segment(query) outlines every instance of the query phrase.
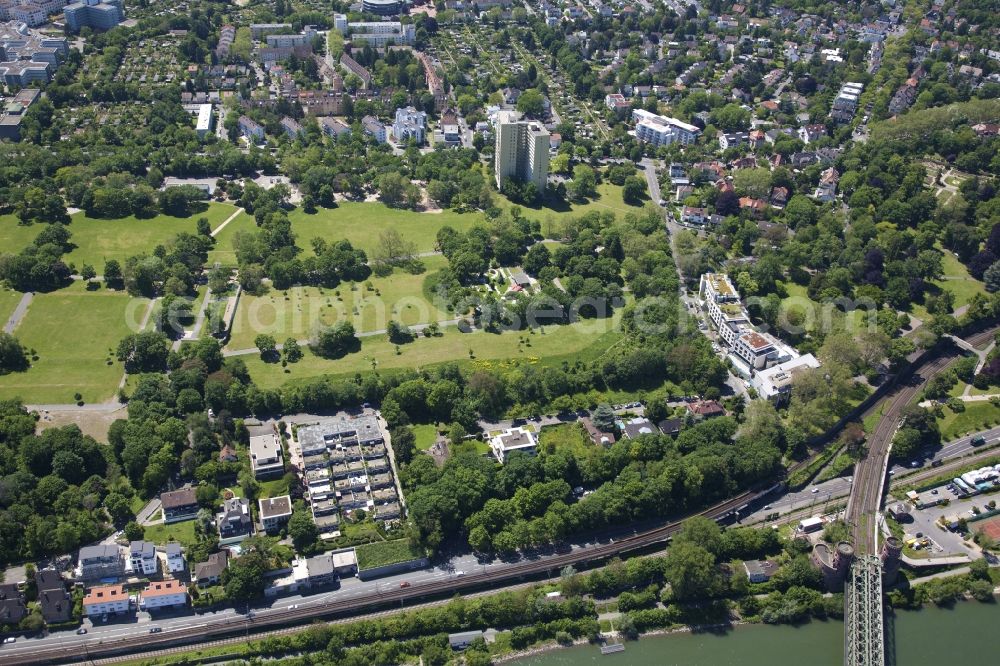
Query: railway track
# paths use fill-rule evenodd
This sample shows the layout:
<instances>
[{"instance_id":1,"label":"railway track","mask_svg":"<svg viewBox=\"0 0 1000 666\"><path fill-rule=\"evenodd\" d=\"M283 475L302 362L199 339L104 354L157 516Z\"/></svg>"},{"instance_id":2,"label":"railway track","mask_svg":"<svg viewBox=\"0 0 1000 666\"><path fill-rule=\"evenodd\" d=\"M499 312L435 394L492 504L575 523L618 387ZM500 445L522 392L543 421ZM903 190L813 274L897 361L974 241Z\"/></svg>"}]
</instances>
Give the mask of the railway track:
<instances>
[{"instance_id":1,"label":"railway track","mask_svg":"<svg viewBox=\"0 0 1000 666\"><path fill-rule=\"evenodd\" d=\"M680 529L685 518L653 529L575 552L560 554L543 560L522 562L497 571L466 575L462 578L428 583L384 591L328 606L296 609L292 608L273 612L259 612L250 623L244 616L231 616L197 629L188 628L174 632L167 630L159 634L138 634L106 642L40 648L29 654L4 654L3 664L47 664L83 661L129 653L141 653L153 650L174 648L180 645L205 642L244 632L258 638L264 632L273 631L292 624L301 626L310 620L356 614L360 611L450 595L463 590L471 590L559 570L566 566L585 562L598 561L665 541ZM769 493L771 489L756 491L748 491L695 514L717 520L730 514L736 509Z\"/></svg>"},{"instance_id":2,"label":"railway track","mask_svg":"<svg viewBox=\"0 0 1000 666\"><path fill-rule=\"evenodd\" d=\"M917 396L929 380L941 372L958 357L960 350L956 348L942 350L940 355L927 362L912 375L919 381L911 380L899 388L892 396L889 403L869 440L869 450L867 456L857 466L853 488L847 507L847 521L853 527L856 551L859 556L877 554L877 541L874 517L881 504L891 444L899 423L903 409ZM969 336L965 341L976 348L989 341L998 329L994 327Z\"/></svg>"}]
</instances>

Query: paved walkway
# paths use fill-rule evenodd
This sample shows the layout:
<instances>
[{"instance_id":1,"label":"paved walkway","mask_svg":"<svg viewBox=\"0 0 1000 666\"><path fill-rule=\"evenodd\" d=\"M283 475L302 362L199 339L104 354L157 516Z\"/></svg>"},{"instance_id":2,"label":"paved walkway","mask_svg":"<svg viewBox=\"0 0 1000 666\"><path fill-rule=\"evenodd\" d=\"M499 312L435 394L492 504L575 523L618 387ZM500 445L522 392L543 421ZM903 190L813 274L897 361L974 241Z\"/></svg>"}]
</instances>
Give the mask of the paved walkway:
<instances>
[{"instance_id":1,"label":"paved walkway","mask_svg":"<svg viewBox=\"0 0 1000 666\"><path fill-rule=\"evenodd\" d=\"M238 207L234 213L219 225L216 229L212 230L210 235L214 238L233 220L241 213L245 211L243 209Z\"/></svg>"},{"instance_id":2,"label":"paved walkway","mask_svg":"<svg viewBox=\"0 0 1000 666\"><path fill-rule=\"evenodd\" d=\"M29 306L33 299L33 292L25 292L22 296L19 302L4 327L4 332L10 334L16 329L24 315L26 314Z\"/></svg>"}]
</instances>

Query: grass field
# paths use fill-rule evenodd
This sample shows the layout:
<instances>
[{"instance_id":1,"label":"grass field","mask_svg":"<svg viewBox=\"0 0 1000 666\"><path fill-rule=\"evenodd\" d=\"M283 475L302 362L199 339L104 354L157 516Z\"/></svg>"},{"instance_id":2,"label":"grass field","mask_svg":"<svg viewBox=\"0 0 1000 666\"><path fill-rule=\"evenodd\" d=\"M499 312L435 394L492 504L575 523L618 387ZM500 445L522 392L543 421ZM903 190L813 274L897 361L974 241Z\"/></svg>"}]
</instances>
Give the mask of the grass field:
<instances>
[{"instance_id":1,"label":"grass field","mask_svg":"<svg viewBox=\"0 0 1000 666\"><path fill-rule=\"evenodd\" d=\"M197 220L201 217L207 217L213 229L237 210L231 204L210 203L207 211L183 218L162 215L149 219L138 219L133 216L117 219L98 219L88 218L82 212L72 216L72 222L68 227L72 235L70 242L77 247L64 257L65 263L74 263L78 269L85 263L92 264L100 275L107 259L115 259L123 263L130 256L146 253L151 254L156 245L168 243L177 233L184 231L195 233Z\"/></svg>"},{"instance_id":2,"label":"grass field","mask_svg":"<svg viewBox=\"0 0 1000 666\"><path fill-rule=\"evenodd\" d=\"M189 520L176 523L145 526L144 539L158 545L162 545L171 541L176 541L180 543L184 546L191 547L196 545L197 541L195 533L196 520Z\"/></svg>"},{"instance_id":3,"label":"grass field","mask_svg":"<svg viewBox=\"0 0 1000 666\"><path fill-rule=\"evenodd\" d=\"M374 277L363 283L344 283L332 290L313 287L294 287L284 292L273 290L262 296L242 295L228 348L241 349L253 347L256 334L265 333L274 336L278 342L283 342L287 337L308 338L319 322L327 325L346 320L350 321L359 333L384 330L391 319L409 326L452 319L453 316L437 308L424 296L422 287L427 275L444 267L447 261L438 255L421 259L427 268L426 273L415 275L398 269L386 278Z\"/></svg>"},{"instance_id":4,"label":"grass field","mask_svg":"<svg viewBox=\"0 0 1000 666\"><path fill-rule=\"evenodd\" d=\"M477 223L485 222L481 213L458 213L448 210L438 213L422 213L390 208L380 203L343 202L333 209L319 209L317 213L309 215L300 208L289 213L293 230L297 236L296 244L303 249L305 256L312 255L311 239L318 236L330 241L346 239L369 254L369 259L378 245L380 234L391 228L397 230L403 238L416 244L418 253L435 250L437 230L449 225L459 231L467 230Z\"/></svg>"},{"instance_id":5,"label":"grass field","mask_svg":"<svg viewBox=\"0 0 1000 666\"><path fill-rule=\"evenodd\" d=\"M949 441L969 433L987 429L1000 423L1000 408L987 401L982 402L969 402L965 403L966 410L962 412L954 412L948 407L943 408L945 416L940 420L939 424L943 441Z\"/></svg>"},{"instance_id":6,"label":"grass field","mask_svg":"<svg viewBox=\"0 0 1000 666\"><path fill-rule=\"evenodd\" d=\"M942 264L942 275L940 279L931 281L931 284L940 289L950 292L954 295L954 308L957 309L968 304L976 293L985 293L985 287L984 283L971 277L966 268L952 253L938 246L937 249L941 250L943 255ZM927 311L923 304L914 304L910 311L914 316L926 322L931 316Z\"/></svg>"},{"instance_id":7,"label":"grass field","mask_svg":"<svg viewBox=\"0 0 1000 666\"><path fill-rule=\"evenodd\" d=\"M81 282L56 292L36 295L15 333L24 346L36 350L39 357L26 372L10 374L0 377L0 398L20 397L29 403L69 403L75 401L74 394L80 392L86 402L101 402L113 397L124 371L122 364L113 359L120 340L130 332L129 321L139 322L148 303L147 299L134 299L123 293L100 290L88 293Z\"/></svg>"},{"instance_id":8,"label":"grass field","mask_svg":"<svg viewBox=\"0 0 1000 666\"><path fill-rule=\"evenodd\" d=\"M559 425L543 427L539 434L539 443L541 448L547 452L562 450L577 456L585 454L589 450L594 450L594 444L584 433L582 425L578 423L568 423Z\"/></svg>"},{"instance_id":9,"label":"grass field","mask_svg":"<svg viewBox=\"0 0 1000 666\"><path fill-rule=\"evenodd\" d=\"M288 494L289 490L288 480L281 476L281 478L264 481L259 481L261 488L259 495L260 500L274 497L279 497Z\"/></svg>"},{"instance_id":10,"label":"grass field","mask_svg":"<svg viewBox=\"0 0 1000 666\"><path fill-rule=\"evenodd\" d=\"M435 425L431 424L422 424L412 426L416 442L416 448L421 451L427 450L435 443L437 436L437 429Z\"/></svg>"},{"instance_id":11,"label":"grass field","mask_svg":"<svg viewBox=\"0 0 1000 666\"><path fill-rule=\"evenodd\" d=\"M534 332L514 331L495 334L481 332L461 333L454 327L443 328L441 337L417 339L396 349L383 335L361 338L361 349L340 359L328 360L317 358L306 348L303 360L284 369L278 363L263 363L257 355L242 356L257 384L263 388L276 388L287 381L327 375L347 375L376 369L383 371L399 368L416 368L448 361L458 361L465 365L487 368L509 359L519 359L534 363L559 363L564 359L595 358L622 337L619 328L620 316L619 310L612 320L583 321L563 326L547 326ZM470 358L470 348L475 358Z\"/></svg>"},{"instance_id":12,"label":"grass field","mask_svg":"<svg viewBox=\"0 0 1000 666\"><path fill-rule=\"evenodd\" d=\"M240 231L251 232L257 230L254 218L243 212L231 221L215 238L216 240L214 248L208 254L208 265L220 264L226 266L236 266L237 264L235 252L232 243L236 233ZM227 216L213 225L213 230L229 217Z\"/></svg>"},{"instance_id":13,"label":"grass field","mask_svg":"<svg viewBox=\"0 0 1000 666\"><path fill-rule=\"evenodd\" d=\"M17 253L23 248L31 243L38 234L45 226L41 224L21 225L16 215L11 214L7 215L0 215L0 246L3 252Z\"/></svg>"},{"instance_id":14,"label":"grass field","mask_svg":"<svg viewBox=\"0 0 1000 666\"><path fill-rule=\"evenodd\" d=\"M622 188L605 181L597 186L597 196L583 203L560 202L559 206L554 206L549 202L533 207L520 204L515 204L502 195L497 195L497 200L502 207L508 208L515 205L519 205L525 218L536 220L542 224L542 233L547 236L551 235L546 227L547 222L559 222L570 217L576 217L591 211L612 212L618 216L641 210L642 206L636 206L625 203L622 197Z\"/></svg>"},{"instance_id":15,"label":"grass field","mask_svg":"<svg viewBox=\"0 0 1000 666\"><path fill-rule=\"evenodd\" d=\"M358 566L359 570L363 570L410 560L425 556L419 549L411 546L408 539L399 539L397 540L360 545L356 549Z\"/></svg>"}]
</instances>

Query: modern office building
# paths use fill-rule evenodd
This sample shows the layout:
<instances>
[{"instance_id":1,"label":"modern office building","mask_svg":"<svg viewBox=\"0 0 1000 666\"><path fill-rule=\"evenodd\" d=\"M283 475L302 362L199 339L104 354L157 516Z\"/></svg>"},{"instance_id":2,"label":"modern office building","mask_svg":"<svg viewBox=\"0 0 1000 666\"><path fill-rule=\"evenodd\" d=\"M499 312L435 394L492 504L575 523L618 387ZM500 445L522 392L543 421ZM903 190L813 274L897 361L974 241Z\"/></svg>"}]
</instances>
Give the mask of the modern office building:
<instances>
[{"instance_id":1,"label":"modern office building","mask_svg":"<svg viewBox=\"0 0 1000 666\"><path fill-rule=\"evenodd\" d=\"M77 33L82 27L89 27L96 30L108 30L116 26L126 19L121 0L83 0L69 5L65 9L66 28Z\"/></svg>"},{"instance_id":2,"label":"modern office building","mask_svg":"<svg viewBox=\"0 0 1000 666\"><path fill-rule=\"evenodd\" d=\"M396 141L400 143L404 143L412 140L421 145L425 142L426 134L426 113L409 106L410 107L400 108L396 110L393 126L393 135Z\"/></svg>"},{"instance_id":3,"label":"modern office building","mask_svg":"<svg viewBox=\"0 0 1000 666\"><path fill-rule=\"evenodd\" d=\"M544 191L547 182L549 162L549 132L537 121L520 121L518 113L511 111L502 111L497 115L495 154L495 175L498 188L507 178L514 178L526 183L533 183L540 193Z\"/></svg>"}]
</instances>

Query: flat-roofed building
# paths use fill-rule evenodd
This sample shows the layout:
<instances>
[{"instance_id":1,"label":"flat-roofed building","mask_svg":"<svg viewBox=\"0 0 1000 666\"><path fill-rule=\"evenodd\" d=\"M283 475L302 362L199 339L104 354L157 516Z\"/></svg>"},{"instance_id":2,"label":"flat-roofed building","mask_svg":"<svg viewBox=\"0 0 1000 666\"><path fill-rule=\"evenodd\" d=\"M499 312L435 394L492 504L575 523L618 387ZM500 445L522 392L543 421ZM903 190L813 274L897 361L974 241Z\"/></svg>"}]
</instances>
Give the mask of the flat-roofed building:
<instances>
[{"instance_id":1,"label":"flat-roofed building","mask_svg":"<svg viewBox=\"0 0 1000 666\"><path fill-rule=\"evenodd\" d=\"M252 470L256 478L271 478L283 475L285 470L281 443L279 437L273 433L269 433L250 437L249 446Z\"/></svg>"},{"instance_id":2,"label":"flat-roofed building","mask_svg":"<svg viewBox=\"0 0 1000 666\"><path fill-rule=\"evenodd\" d=\"M125 575L125 560L121 548L114 544L103 544L94 546L87 546L80 549L78 571L79 577L84 580L94 580L106 578L115 579Z\"/></svg>"},{"instance_id":3,"label":"flat-roofed building","mask_svg":"<svg viewBox=\"0 0 1000 666\"><path fill-rule=\"evenodd\" d=\"M795 377L808 369L821 367L819 362L811 353L800 356L757 372L751 380L751 384L761 398L778 401L786 399L790 393Z\"/></svg>"},{"instance_id":4,"label":"flat-roofed building","mask_svg":"<svg viewBox=\"0 0 1000 666\"><path fill-rule=\"evenodd\" d=\"M129 549L129 559L132 571L134 575L149 575L157 573L158 569L158 560L154 544L150 542L139 540L141 541L131 541Z\"/></svg>"},{"instance_id":5,"label":"flat-roofed building","mask_svg":"<svg viewBox=\"0 0 1000 666\"><path fill-rule=\"evenodd\" d=\"M534 456L537 452L537 438L534 433L522 427L516 427L505 430L491 439L490 446L492 453L501 464L505 463L509 456L515 452L520 452Z\"/></svg>"},{"instance_id":6,"label":"flat-roofed building","mask_svg":"<svg viewBox=\"0 0 1000 666\"><path fill-rule=\"evenodd\" d=\"M200 104L197 108L196 132L200 138L212 132L214 121L213 106L210 104Z\"/></svg>"},{"instance_id":7,"label":"flat-roofed building","mask_svg":"<svg viewBox=\"0 0 1000 666\"><path fill-rule=\"evenodd\" d=\"M540 194L544 192L547 183L549 163L549 133L540 122L520 120L518 112L502 111L497 115L495 154L495 177L498 188L502 186L505 180L512 178L523 183L532 183Z\"/></svg>"},{"instance_id":8,"label":"flat-roofed building","mask_svg":"<svg viewBox=\"0 0 1000 666\"><path fill-rule=\"evenodd\" d=\"M675 118L660 115L638 108L633 110L632 117L636 124L635 129L635 135L637 140L657 146L678 143L685 145L694 143L702 132L697 126L686 123Z\"/></svg>"}]
</instances>

